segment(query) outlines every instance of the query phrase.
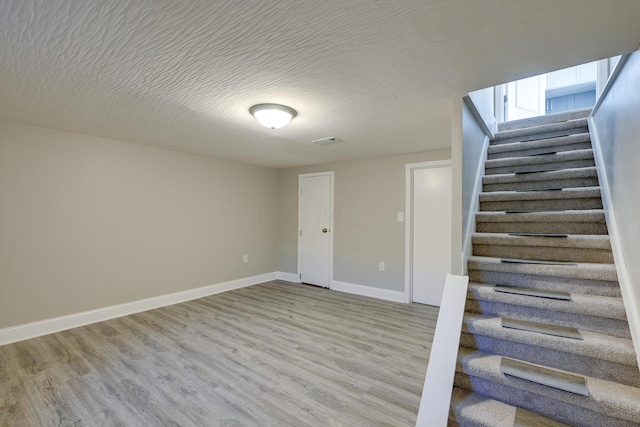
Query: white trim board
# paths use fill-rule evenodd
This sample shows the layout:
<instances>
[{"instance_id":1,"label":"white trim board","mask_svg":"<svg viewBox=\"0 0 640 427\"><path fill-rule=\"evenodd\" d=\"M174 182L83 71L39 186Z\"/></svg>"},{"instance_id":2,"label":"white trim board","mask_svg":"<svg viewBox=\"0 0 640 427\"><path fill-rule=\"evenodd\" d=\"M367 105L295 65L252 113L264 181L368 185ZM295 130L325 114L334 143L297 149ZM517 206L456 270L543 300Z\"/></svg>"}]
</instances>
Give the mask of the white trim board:
<instances>
[{"instance_id":1,"label":"white trim board","mask_svg":"<svg viewBox=\"0 0 640 427\"><path fill-rule=\"evenodd\" d=\"M277 272L264 274L211 285L174 293L168 294L78 313L53 318L6 328L0 330L0 346L65 330L128 315L196 299L232 290L267 282L277 278Z\"/></svg>"},{"instance_id":2,"label":"white trim board","mask_svg":"<svg viewBox=\"0 0 640 427\"><path fill-rule=\"evenodd\" d=\"M331 289L337 291L369 297L390 301L405 303L405 294L399 291L395 291L368 286L337 281L333 280L331 285Z\"/></svg>"},{"instance_id":3,"label":"white trim board","mask_svg":"<svg viewBox=\"0 0 640 427\"><path fill-rule=\"evenodd\" d=\"M433 338L417 420L416 427L446 427L452 393L458 352L469 280L468 276L447 275L445 287Z\"/></svg>"},{"instance_id":4,"label":"white trim board","mask_svg":"<svg viewBox=\"0 0 640 427\"><path fill-rule=\"evenodd\" d=\"M300 283L300 278L299 274L293 273L282 272L278 271L277 273L276 271L276 279L279 280L295 283Z\"/></svg>"}]
</instances>

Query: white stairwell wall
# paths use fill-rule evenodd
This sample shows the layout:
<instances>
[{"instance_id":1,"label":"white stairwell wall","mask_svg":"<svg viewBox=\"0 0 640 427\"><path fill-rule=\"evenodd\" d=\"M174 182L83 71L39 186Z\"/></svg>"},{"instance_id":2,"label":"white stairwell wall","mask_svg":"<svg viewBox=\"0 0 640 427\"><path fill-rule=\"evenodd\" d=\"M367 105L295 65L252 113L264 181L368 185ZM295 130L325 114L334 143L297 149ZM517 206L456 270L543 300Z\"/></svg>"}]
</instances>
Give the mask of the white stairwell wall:
<instances>
[{"instance_id":1,"label":"white stairwell wall","mask_svg":"<svg viewBox=\"0 0 640 427\"><path fill-rule=\"evenodd\" d=\"M589 123L596 163L602 191L603 203L619 280L636 352L640 365L640 166L640 75L640 52L635 52L622 58L608 82L589 119Z\"/></svg>"},{"instance_id":2,"label":"white stairwell wall","mask_svg":"<svg viewBox=\"0 0 640 427\"><path fill-rule=\"evenodd\" d=\"M482 90L470 93L464 100L462 107L462 218L463 231L462 240L463 253L462 258L462 273L466 274L466 262L471 252L471 237L475 230L475 215L479 209L479 195L482 190L482 179L489 142L498 127L493 112L493 87Z\"/></svg>"}]
</instances>

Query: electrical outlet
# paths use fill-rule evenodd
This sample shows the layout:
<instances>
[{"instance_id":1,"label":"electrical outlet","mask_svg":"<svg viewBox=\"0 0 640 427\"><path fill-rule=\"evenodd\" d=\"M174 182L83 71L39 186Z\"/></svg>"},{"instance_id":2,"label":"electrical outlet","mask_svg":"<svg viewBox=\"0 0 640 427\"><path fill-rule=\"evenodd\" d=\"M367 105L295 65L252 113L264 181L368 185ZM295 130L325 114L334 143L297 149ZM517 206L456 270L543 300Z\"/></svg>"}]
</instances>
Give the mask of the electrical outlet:
<instances>
[{"instance_id":1,"label":"electrical outlet","mask_svg":"<svg viewBox=\"0 0 640 427\"><path fill-rule=\"evenodd\" d=\"M248 255L244 254L246 255L243 255L243 263L248 263Z\"/></svg>"},{"instance_id":2,"label":"electrical outlet","mask_svg":"<svg viewBox=\"0 0 640 427\"><path fill-rule=\"evenodd\" d=\"M379 262L379 271L385 271L386 267L386 266L385 262Z\"/></svg>"}]
</instances>

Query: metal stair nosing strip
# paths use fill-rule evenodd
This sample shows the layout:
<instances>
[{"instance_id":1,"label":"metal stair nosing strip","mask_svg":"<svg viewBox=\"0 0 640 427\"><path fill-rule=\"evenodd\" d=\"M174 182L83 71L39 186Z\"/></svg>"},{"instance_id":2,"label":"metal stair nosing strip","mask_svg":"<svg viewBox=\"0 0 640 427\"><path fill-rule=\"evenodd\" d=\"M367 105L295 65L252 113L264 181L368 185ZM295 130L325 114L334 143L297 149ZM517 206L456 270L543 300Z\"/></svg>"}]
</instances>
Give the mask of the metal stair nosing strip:
<instances>
[{"instance_id":1,"label":"metal stair nosing strip","mask_svg":"<svg viewBox=\"0 0 640 427\"><path fill-rule=\"evenodd\" d=\"M506 318L502 318L502 327L505 328L532 332L559 337L579 340L583 340L582 336L576 328L552 325L534 322L525 321Z\"/></svg>"},{"instance_id":2,"label":"metal stair nosing strip","mask_svg":"<svg viewBox=\"0 0 640 427\"><path fill-rule=\"evenodd\" d=\"M528 171L520 171L510 172L516 175L532 174L536 173L551 172L556 172L561 171L567 169L565 168L560 168L556 169L544 169Z\"/></svg>"},{"instance_id":3,"label":"metal stair nosing strip","mask_svg":"<svg viewBox=\"0 0 640 427\"><path fill-rule=\"evenodd\" d=\"M568 238L568 234L564 234L544 233L509 233L507 234L511 236L522 237L536 237L555 238Z\"/></svg>"},{"instance_id":4,"label":"metal stair nosing strip","mask_svg":"<svg viewBox=\"0 0 640 427\"><path fill-rule=\"evenodd\" d=\"M524 409L516 406L515 416L514 420L513 427L569 427L569 425L560 422L543 416L533 412Z\"/></svg>"},{"instance_id":5,"label":"metal stair nosing strip","mask_svg":"<svg viewBox=\"0 0 640 427\"><path fill-rule=\"evenodd\" d=\"M547 155L556 155L557 153L557 151L548 151L550 152L546 152L531 154L526 154L523 156L521 157L529 157Z\"/></svg>"},{"instance_id":6,"label":"metal stair nosing strip","mask_svg":"<svg viewBox=\"0 0 640 427\"><path fill-rule=\"evenodd\" d=\"M530 140L514 141L513 144L515 144L520 143L520 144L529 142L534 141L541 141L558 138L567 137L576 134L574 134L567 132L567 133L550 136L546 136L538 139ZM502 145L500 144L495 144L498 145ZM506 139L508 138L503 138Z\"/></svg>"},{"instance_id":7,"label":"metal stair nosing strip","mask_svg":"<svg viewBox=\"0 0 640 427\"><path fill-rule=\"evenodd\" d=\"M529 189L513 190L516 192L530 192L549 191L563 191L563 188L559 187L553 187L549 188L535 188Z\"/></svg>"},{"instance_id":8,"label":"metal stair nosing strip","mask_svg":"<svg viewBox=\"0 0 640 427\"><path fill-rule=\"evenodd\" d=\"M515 287L500 285L495 285L493 289L496 292L507 293L534 297L552 299L570 301L572 296L569 293L561 291L554 291L534 289L532 288Z\"/></svg>"},{"instance_id":9,"label":"metal stair nosing strip","mask_svg":"<svg viewBox=\"0 0 640 427\"><path fill-rule=\"evenodd\" d=\"M502 356L500 362L500 372L504 374L568 392L584 396L589 396L586 377L554 369Z\"/></svg>"},{"instance_id":10,"label":"metal stair nosing strip","mask_svg":"<svg viewBox=\"0 0 640 427\"><path fill-rule=\"evenodd\" d=\"M504 211L506 215L507 214L521 214L526 213L524 214L533 213L537 213L558 212L564 212L568 210L566 209L547 209L543 210L508 210ZM501 212L499 211L484 211L487 212Z\"/></svg>"},{"instance_id":11,"label":"metal stair nosing strip","mask_svg":"<svg viewBox=\"0 0 640 427\"><path fill-rule=\"evenodd\" d=\"M560 261L552 261L530 260L523 259L507 258L500 258L500 261L504 263L523 264L529 264L552 265L558 265L573 266L577 266L577 263L572 262Z\"/></svg>"}]
</instances>

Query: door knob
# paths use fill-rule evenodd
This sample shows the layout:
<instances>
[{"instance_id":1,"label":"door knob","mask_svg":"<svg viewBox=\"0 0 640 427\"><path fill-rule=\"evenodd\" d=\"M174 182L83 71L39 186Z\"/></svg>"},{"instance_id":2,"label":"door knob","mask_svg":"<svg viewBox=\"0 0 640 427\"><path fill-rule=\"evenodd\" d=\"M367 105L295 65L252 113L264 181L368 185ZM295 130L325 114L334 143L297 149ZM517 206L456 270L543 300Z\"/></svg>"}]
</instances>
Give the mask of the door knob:
<instances>
[{"instance_id":1,"label":"door knob","mask_svg":"<svg viewBox=\"0 0 640 427\"><path fill-rule=\"evenodd\" d=\"M328 229L327 228L323 228L322 231L323 233L327 233L328 231Z\"/></svg>"}]
</instances>

